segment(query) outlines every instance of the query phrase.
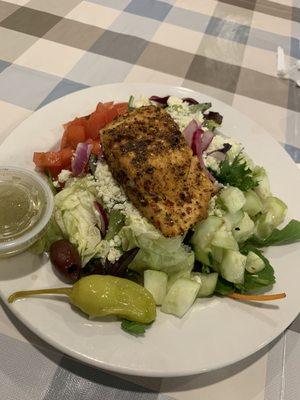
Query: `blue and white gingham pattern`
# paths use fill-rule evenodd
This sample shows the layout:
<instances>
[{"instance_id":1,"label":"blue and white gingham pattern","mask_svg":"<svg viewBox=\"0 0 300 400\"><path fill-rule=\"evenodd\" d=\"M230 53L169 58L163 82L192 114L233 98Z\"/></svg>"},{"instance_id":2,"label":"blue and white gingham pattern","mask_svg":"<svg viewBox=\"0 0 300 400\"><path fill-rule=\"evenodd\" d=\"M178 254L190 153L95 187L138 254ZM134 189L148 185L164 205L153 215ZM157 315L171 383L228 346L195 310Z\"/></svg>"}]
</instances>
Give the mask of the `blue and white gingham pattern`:
<instances>
[{"instance_id":1,"label":"blue and white gingham pattern","mask_svg":"<svg viewBox=\"0 0 300 400\"><path fill-rule=\"evenodd\" d=\"M276 75L276 46L282 46L286 55L286 64L291 65L300 58L300 0L293 0L96 0L0 0L0 142L24 119L37 109L62 96L84 88L105 83L145 81L185 86L215 97L231 105L257 121L280 142L296 162L300 162L300 90L292 80L280 80ZM31 333L3 307L0 313L0 400L137 399L142 400L175 398L179 400L209 399L252 400L295 400L300 398L299 362L300 348L300 319L296 320L288 331L266 349L244 361L225 369L195 377L179 379L151 379L116 377L71 360L45 344ZM295 71L293 79L300 73Z\"/></svg>"}]
</instances>

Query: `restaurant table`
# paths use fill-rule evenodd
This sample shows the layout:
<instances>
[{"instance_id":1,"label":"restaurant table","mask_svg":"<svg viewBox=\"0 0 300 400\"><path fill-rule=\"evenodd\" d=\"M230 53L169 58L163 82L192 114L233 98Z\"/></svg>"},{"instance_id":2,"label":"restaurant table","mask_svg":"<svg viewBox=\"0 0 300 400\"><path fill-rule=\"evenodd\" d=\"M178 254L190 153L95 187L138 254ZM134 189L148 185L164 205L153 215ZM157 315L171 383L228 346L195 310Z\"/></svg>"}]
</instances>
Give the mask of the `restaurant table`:
<instances>
[{"instance_id":1,"label":"restaurant table","mask_svg":"<svg viewBox=\"0 0 300 400\"><path fill-rule=\"evenodd\" d=\"M187 87L219 99L244 113L264 127L286 150L295 161L300 163L300 89L296 84L299 72L295 69L287 80L277 78L276 62L277 46L283 47L287 66L293 65L300 57L300 0L223 0L219 1L209 0L110 0L12 0L0 2L0 144L17 125L39 108L60 97L83 88L114 82L154 82ZM0 310L0 400L46 400L149 399L218 400L300 400L300 317L275 341L254 355L229 367L212 372L184 378L156 379L121 376L92 368L68 357L43 342L18 321L2 303Z\"/></svg>"}]
</instances>

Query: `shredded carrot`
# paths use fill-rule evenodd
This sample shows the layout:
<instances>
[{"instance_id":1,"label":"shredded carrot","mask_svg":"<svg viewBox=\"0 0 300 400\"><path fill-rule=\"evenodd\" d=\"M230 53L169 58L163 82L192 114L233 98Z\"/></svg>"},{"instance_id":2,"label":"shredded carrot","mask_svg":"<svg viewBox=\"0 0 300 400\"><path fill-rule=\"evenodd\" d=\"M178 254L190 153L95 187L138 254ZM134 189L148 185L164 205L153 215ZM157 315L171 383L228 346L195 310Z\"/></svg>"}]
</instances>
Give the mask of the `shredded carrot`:
<instances>
[{"instance_id":1,"label":"shredded carrot","mask_svg":"<svg viewBox=\"0 0 300 400\"><path fill-rule=\"evenodd\" d=\"M270 301L275 300L282 299L286 297L286 293L282 293L266 295L252 295L236 293L231 293L233 294L229 294L228 297L238 300L253 301Z\"/></svg>"}]
</instances>

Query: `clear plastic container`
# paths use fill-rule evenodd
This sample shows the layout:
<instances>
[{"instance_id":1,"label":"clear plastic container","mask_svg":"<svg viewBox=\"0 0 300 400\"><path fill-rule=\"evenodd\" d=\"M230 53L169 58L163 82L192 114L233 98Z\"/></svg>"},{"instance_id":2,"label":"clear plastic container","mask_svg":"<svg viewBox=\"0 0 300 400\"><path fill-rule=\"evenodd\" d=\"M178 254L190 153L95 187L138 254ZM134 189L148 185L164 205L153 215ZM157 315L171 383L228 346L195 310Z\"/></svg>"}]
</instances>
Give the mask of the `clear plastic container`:
<instances>
[{"instance_id":1,"label":"clear plastic container","mask_svg":"<svg viewBox=\"0 0 300 400\"><path fill-rule=\"evenodd\" d=\"M47 181L43 179L40 175L32 171L22 168L14 166L10 167L0 167L0 257L8 257L19 253L27 249L41 237L51 217L54 205L53 195Z\"/></svg>"}]
</instances>

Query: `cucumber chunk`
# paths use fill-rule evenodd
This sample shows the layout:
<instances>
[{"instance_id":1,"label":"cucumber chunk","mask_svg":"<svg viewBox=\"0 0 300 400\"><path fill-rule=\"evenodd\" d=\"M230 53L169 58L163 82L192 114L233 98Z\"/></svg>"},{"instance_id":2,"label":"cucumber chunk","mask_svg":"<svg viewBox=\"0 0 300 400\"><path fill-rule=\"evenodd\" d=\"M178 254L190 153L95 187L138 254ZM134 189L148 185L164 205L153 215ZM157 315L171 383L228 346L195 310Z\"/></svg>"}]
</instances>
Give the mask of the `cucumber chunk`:
<instances>
[{"instance_id":1,"label":"cucumber chunk","mask_svg":"<svg viewBox=\"0 0 300 400\"><path fill-rule=\"evenodd\" d=\"M236 187L230 186L222 190L220 194L220 197L223 202L229 213L235 213L241 209L244 205L246 201L245 197L242 191Z\"/></svg>"},{"instance_id":2,"label":"cucumber chunk","mask_svg":"<svg viewBox=\"0 0 300 400\"><path fill-rule=\"evenodd\" d=\"M191 239L191 243L192 243L195 255L196 260L200 261L207 265L210 265L209 253L211 252L210 247L212 238L216 232L221 226L223 222L221 218L214 216L210 216L206 219L196 224L194 233Z\"/></svg>"},{"instance_id":3,"label":"cucumber chunk","mask_svg":"<svg viewBox=\"0 0 300 400\"><path fill-rule=\"evenodd\" d=\"M213 246L211 246L211 253L213 260L214 260L218 263L221 263L223 257L224 249L219 247Z\"/></svg>"},{"instance_id":4,"label":"cucumber chunk","mask_svg":"<svg viewBox=\"0 0 300 400\"><path fill-rule=\"evenodd\" d=\"M161 311L166 312L164 313L172 314L178 317L182 317L188 310L194 302L197 296L201 284L193 280L185 278L180 278L172 285L165 298L162 304Z\"/></svg>"},{"instance_id":5,"label":"cucumber chunk","mask_svg":"<svg viewBox=\"0 0 300 400\"><path fill-rule=\"evenodd\" d=\"M260 238L264 238L270 235L274 229L284 221L287 211L287 207L285 203L276 197L270 196L264 201L264 210L262 215L257 219L256 224L256 229L255 234Z\"/></svg>"},{"instance_id":6,"label":"cucumber chunk","mask_svg":"<svg viewBox=\"0 0 300 400\"><path fill-rule=\"evenodd\" d=\"M214 246L226 249L238 250L238 245L236 241L233 236L232 232L228 230L225 224L214 234L211 244Z\"/></svg>"},{"instance_id":7,"label":"cucumber chunk","mask_svg":"<svg viewBox=\"0 0 300 400\"><path fill-rule=\"evenodd\" d=\"M191 279L197 281L195 282L201 283L201 285L198 292L197 297L205 297L209 296L213 294L215 290L218 278L218 273L211 273L209 274L199 273L196 272L191 274Z\"/></svg>"},{"instance_id":8,"label":"cucumber chunk","mask_svg":"<svg viewBox=\"0 0 300 400\"><path fill-rule=\"evenodd\" d=\"M195 246L199 246L204 249L208 247L209 246L215 232L219 229L223 222L221 218L214 216L209 216L208 218L196 224L195 229L195 231L191 239L191 243Z\"/></svg>"},{"instance_id":9,"label":"cucumber chunk","mask_svg":"<svg viewBox=\"0 0 300 400\"><path fill-rule=\"evenodd\" d=\"M151 270L148 270L144 271L144 286L152 295L156 304L157 305L161 305L166 295L167 291L167 285L168 277L166 273L161 271Z\"/></svg>"},{"instance_id":10,"label":"cucumber chunk","mask_svg":"<svg viewBox=\"0 0 300 400\"><path fill-rule=\"evenodd\" d=\"M255 273L259 272L265 268L265 264L263 260L256 254L254 252L250 251L247 256L246 265L245 267L248 272L251 273Z\"/></svg>"},{"instance_id":11,"label":"cucumber chunk","mask_svg":"<svg viewBox=\"0 0 300 400\"><path fill-rule=\"evenodd\" d=\"M180 278L187 278L189 279L191 275L191 272L189 271L178 271L178 272L170 274L168 279L167 286L167 293L171 287L175 282L177 280Z\"/></svg>"},{"instance_id":12,"label":"cucumber chunk","mask_svg":"<svg viewBox=\"0 0 300 400\"><path fill-rule=\"evenodd\" d=\"M233 235L237 242L242 242L248 239L253 234L255 229L255 225L254 223L247 213L245 212L243 218L239 224L233 228Z\"/></svg>"},{"instance_id":13,"label":"cucumber chunk","mask_svg":"<svg viewBox=\"0 0 300 400\"><path fill-rule=\"evenodd\" d=\"M251 217L256 215L263 210L263 206L262 202L256 192L252 190L250 190L244 193L244 194L246 201L243 207L243 210Z\"/></svg>"},{"instance_id":14,"label":"cucumber chunk","mask_svg":"<svg viewBox=\"0 0 300 400\"><path fill-rule=\"evenodd\" d=\"M283 201L278 198L274 196L270 196L265 200L264 205L264 212L268 213L272 216L273 226L276 227L281 224L284 220L286 215L287 210L287 206Z\"/></svg>"},{"instance_id":15,"label":"cucumber chunk","mask_svg":"<svg viewBox=\"0 0 300 400\"><path fill-rule=\"evenodd\" d=\"M263 239L269 236L272 232L274 230L273 221L272 215L270 213L267 213L260 215L255 224L255 234L258 238Z\"/></svg>"},{"instance_id":16,"label":"cucumber chunk","mask_svg":"<svg viewBox=\"0 0 300 400\"><path fill-rule=\"evenodd\" d=\"M241 210L240 210L235 213L231 214L232 213L227 213L223 216L223 220L224 220L229 229L231 229L235 226L237 226L242 219L244 215L243 211Z\"/></svg>"},{"instance_id":17,"label":"cucumber chunk","mask_svg":"<svg viewBox=\"0 0 300 400\"><path fill-rule=\"evenodd\" d=\"M258 195L261 199L266 199L271 194L270 189L270 185L268 176L265 169L262 167L256 167L254 170L254 175L258 182L258 186L255 187L254 190Z\"/></svg>"},{"instance_id":18,"label":"cucumber chunk","mask_svg":"<svg viewBox=\"0 0 300 400\"><path fill-rule=\"evenodd\" d=\"M200 247L194 247L194 249L195 259L201 262L206 265L211 266L212 257L211 256L211 249L209 248L203 249Z\"/></svg>"},{"instance_id":19,"label":"cucumber chunk","mask_svg":"<svg viewBox=\"0 0 300 400\"><path fill-rule=\"evenodd\" d=\"M234 250L226 250L220 267L220 271L223 278L230 282L235 283L244 283L244 276L247 257L243 255L239 252Z\"/></svg>"}]
</instances>

